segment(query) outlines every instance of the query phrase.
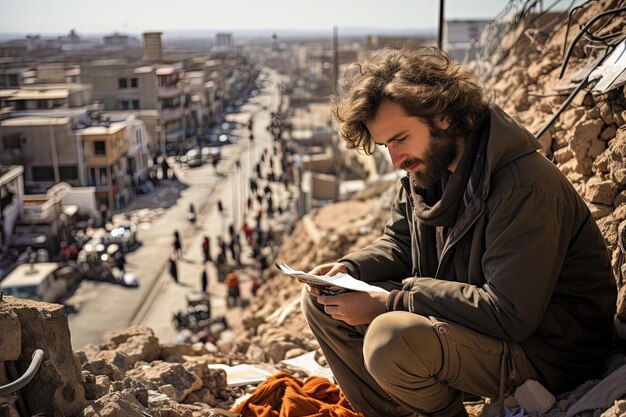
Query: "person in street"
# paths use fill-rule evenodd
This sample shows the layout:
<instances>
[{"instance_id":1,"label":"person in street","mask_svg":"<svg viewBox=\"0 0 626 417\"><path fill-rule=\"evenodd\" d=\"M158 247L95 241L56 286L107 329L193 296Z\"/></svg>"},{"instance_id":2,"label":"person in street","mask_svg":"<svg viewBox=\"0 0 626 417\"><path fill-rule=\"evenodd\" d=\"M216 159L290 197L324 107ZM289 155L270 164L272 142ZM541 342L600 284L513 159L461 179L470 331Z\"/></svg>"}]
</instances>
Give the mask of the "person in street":
<instances>
[{"instance_id":1,"label":"person in street","mask_svg":"<svg viewBox=\"0 0 626 417\"><path fill-rule=\"evenodd\" d=\"M174 230L174 239L173 244L174 252L177 258L180 259L182 258L182 244L180 236L178 230Z\"/></svg>"},{"instance_id":2,"label":"person in street","mask_svg":"<svg viewBox=\"0 0 626 417\"><path fill-rule=\"evenodd\" d=\"M176 283L178 283L178 272L176 256L173 254L169 257L168 266L169 273L171 277L174 281Z\"/></svg>"},{"instance_id":3,"label":"person in street","mask_svg":"<svg viewBox=\"0 0 626 417\"><path fill-rule=\"evenodd\" d=\"M209 281L208 276L206 269L207 268L204 268L201 277L201 290L203 294L206 294L207 293L208 285Z\"/></svg>"},{"instance_id":4,"label":"person in street","mask_svg":"<svg viewBox=\"0 0 626 417\"><path fill-rule=\"evenodd\" d=\"M120 279L122 282L124 281L126 260L124 255L122 251L118 250L115 254L115 263L120 275Z\"/></svg>"},{"instance_id":5,"label":"person in street","mask_svg":"<svg viewBox=\"0 0 626 417\"><path fill-rule=\"evenodd\" d=\"M369 246L343 256L339 261L315 267L311 273L331 276L343 272L391 292L351 292L328 296L313 288L304 288L301 303L305 318L316 337L337 380L353 407L366 416L407 416L415 414L440 417L466 416L462 392L502 400L509 392L529 378L537 381L557 395L599 375L611 344L616 291L605 241L584 201L557 167L536 151L542 147L533 135L495 105L490 103L470 73L435 47L416 50L379 50L369 55L347 81L345 95L336 101L333 113L347 147L372 154L378 144L387 150L394 166L408 173L401 179L383 235Z\"/></svg>"},{"instance_id":6,"label":"person in street","mask_svg":"<svg viewBox=\"0 0 626 417\"><path fill-rule=\"evenodd\" d=\"M218 200L217 202L217 206L218 212L220 215L220 216L224 216L224 208L222 203L221 200Z\"/></svg>"},{"instance_id":7,"label":"person in street","mask_svg":"<svg viewBox=\"0 0 626 417\"><path fill-rule=\"evenodd\" d=\"M195 223L196 219L196 214L195 207L193 203L190 203L189 208L188 214L188 218L191 223Z\"/></svg>"},{"instance_id":8,"label":"person in street","mask_svg":"<svg viewBox=\"0 0 626 417\"><path fill-rule=\"evenodd\" d=\"M260 279L256 277L254 277L252 282L251 291L253 296L256 296L257 293L259 288L260 288L262 283Z\"/></svg>"},{"instance_id":9,"label":"person in street","mask_svg":"<svg viewBox=\"0 0 626 417\"><path fill-rule=\"evenodd\" d=\"M204 257L204 262L212 262L211 249L210 239L208 236L204 236L202 244L202 249Z\"/></svg>"},{"instance_id":10,"label":"person in street","mask_svg":"<svg viewBox=\"0 0 626 417\"><path fill-rule=\"evenodd\" d=\"M235 272L231 272L226 275L227 295L227 307L230 308L235 307L240 304L240 295L239 278Z\"/></svg>"}]
</instances>

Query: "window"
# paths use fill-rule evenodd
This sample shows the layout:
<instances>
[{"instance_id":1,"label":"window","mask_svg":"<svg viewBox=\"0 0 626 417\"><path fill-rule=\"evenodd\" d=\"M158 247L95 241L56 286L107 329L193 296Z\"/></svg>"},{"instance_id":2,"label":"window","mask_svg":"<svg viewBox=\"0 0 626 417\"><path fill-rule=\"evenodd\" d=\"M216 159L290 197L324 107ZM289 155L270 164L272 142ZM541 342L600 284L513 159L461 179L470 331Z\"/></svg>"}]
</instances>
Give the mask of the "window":
<instances>
[{"instance_id":1,"label":"window","mask_svg":"<svg viewBox=\"0 0 626 417\"><path fill-rule=\"evenodd\" d=\"M131 108L133 110L139 110L140 108L140 104L139 100L132 100L131 105L132 103Z\"/></svg>"},{"instance_id":2,"label":"window","mask_svg":"<svg viewBox=\"0 0 626 417\"><path fill-rule=\"evenodd\" d=\"M130 109L129 102L128 100L122 100L118 101L118 109L121 110L128 110Z\"/></svg>"},{"instance_id":3,"label":"window","mask_svg":"<svg viewBox=\"0 0 626 417\"><path fill-rule=\"evenodd\" d=\"M77 180L78 178L77 166L75 165L69 165L67 166L60 166L59 169L59 175L61 180L69 181L70 180Z\"/></svg>"},{"instance_id":4,"label":"window","mask_svg":"<svg viewBox=\"0 0 626 417\"><path fill-rule=\"evenodd\" d=\"M99 181L98 185L107 185L108 181L107 180L107 173L106 168L102 167L99 169L100 183Z\"/></svg>"},{"instance_id":5,"label":"window","mask_svg":"<svg viewBox=\"0 0 626 417\"><path fill-rule=\"evenodd\" d=\"M21 149L20 142L20 134L18 133L19 134L15 134L4 136L2 138L2 142L3 150L17 149Z\"/></svg>"},{"instance_id":6,"label":"window","mask_svg":"<svg viewBox=\"0 0 626 417\"><path fill-rule=\"evenodd\" d=\"M138 88L138 79L136 78L132 78L130 79L131 81L131 88Z\"/></svg>"},{"instance_id":7,"label":"window","mask_svg":"<svg viewBox=\"0 0 626 417\"><path fill-rule=\"evenodd\" d=\"M119 78L118 81L118 88L123 89L127 89L128 87L128 83L126 78Z\"/></svg>"},{"instance_id":8,"label":"window","mask_svg":"<svg viewBox=\"0 0 626 417\"><path fill-rule=\"evenodd\" d=\"M33 165L32 170L33 181L39 181L54 182L54 172L52 166L46 166L34 167Z\"/></svg>"},{"instance_id":9,"label":"window","mask_svg":"<svg viewBox=\"0 0 626 417\"><path fill-rule=\"evenodd\" d=\"M94 154L97 155L106 155L106 143L103 141L95 141L94 144Z\"/></svg>"},{"instance_id":10,"label":"window","mask_svg":"<svg viewBox=\"0 0 626 417\"><path fill-rule=\"evenodd\" d=\"M48 104L47 100L38 100L36 101L37 105L36 104L37 109L46 109L48 108Z\"/></svg>"}]
</instances>

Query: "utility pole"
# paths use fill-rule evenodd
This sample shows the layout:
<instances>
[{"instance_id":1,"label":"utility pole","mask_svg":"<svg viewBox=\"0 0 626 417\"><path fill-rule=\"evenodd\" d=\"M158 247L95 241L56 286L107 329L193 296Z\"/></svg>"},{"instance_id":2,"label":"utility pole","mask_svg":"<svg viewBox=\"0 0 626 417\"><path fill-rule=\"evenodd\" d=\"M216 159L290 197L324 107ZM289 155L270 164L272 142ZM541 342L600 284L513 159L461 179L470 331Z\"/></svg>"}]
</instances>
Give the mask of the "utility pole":
<instances>
[{"instance_id":1,"label":"utility pole","mask_svg":"<svg viewBox=\"0 0 626 417\"><path fill-rule=\"evenodd\" d=\"M339 65L338 48L338 27L336 24L333 28L333 93L336 94L338 93Z\"/></svg>"},{"instance_id":2,"label":"utility pole","mask_svg":"<svg viewBox=\"0 0 626 417\"><path fill-rule=\"evenodd\" d=\"M439 15L438 36L438 48L441 50L445 49L444 48L443 42L444 34L444 0L440 0L439 3Z\"/></svg>"}]
</instances>

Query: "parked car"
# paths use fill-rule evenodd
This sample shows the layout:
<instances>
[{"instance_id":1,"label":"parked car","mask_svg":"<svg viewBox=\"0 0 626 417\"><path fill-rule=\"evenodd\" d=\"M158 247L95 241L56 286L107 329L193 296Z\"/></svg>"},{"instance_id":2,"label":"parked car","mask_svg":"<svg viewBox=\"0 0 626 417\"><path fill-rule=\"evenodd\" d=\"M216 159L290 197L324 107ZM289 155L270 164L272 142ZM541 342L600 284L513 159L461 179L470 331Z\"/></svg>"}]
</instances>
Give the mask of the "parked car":
<instances>
[{"instance_id":1,"label":"parked car","mask_svg":"<svg viewBox=\"0 0 626 417\"><path fill-rule=\"evenodd\" d=\"M20 298L25 298L48 302L59 302L67 293L72 288L79 282L79 274L74 266L61 265L57 263L46 262L44 263L32 263L19 265L4 278L0 283L0 288L4 294Z\"/></svg>"},{"instance_id":2,"label":"parked car","mask_svg":"<svg viewBox=\"0 0 626 417\"><path fill-rule=\"evenodd\" d=\"M200 149L201 148L195 147L186 152L184 159L181 159L181 162L185 163L188 167L198 167L202 165L203 161Z\"/></svg>"}]
</instances>

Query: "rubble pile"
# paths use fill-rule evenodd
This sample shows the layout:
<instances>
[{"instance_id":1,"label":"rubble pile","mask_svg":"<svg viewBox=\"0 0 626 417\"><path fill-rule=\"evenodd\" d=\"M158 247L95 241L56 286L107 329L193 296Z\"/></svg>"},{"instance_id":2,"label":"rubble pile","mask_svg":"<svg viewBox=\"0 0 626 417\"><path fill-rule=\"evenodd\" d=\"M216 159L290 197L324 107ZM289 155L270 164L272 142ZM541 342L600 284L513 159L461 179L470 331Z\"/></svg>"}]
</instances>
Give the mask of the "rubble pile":
<instances>
[{"instance_id":1,"label":"rubble pile","mask_svg":"<svg viewBox=\"0 0 626 417\"><path fill-rule=\"evenodd\" d=\"M486 81L486 89L493 101L536 135L545 130L540 139L543 154L554 161L586 201L603 234L612 257L612 264L621 289L620 298L626 300L626 290L621 281L626 275L626 271L619 271L619 262L625 256L626 224L626 86L619 86L601 94L593 91L596 81L589 82L577 94L574 89L599 63L605 52L605 45L583 36L574 46L562 77L560 77L567 50L580 29L601 13L624 6L624 1L588 2L573 13L568 33L567 16L546 33L515 30L501 40L501 52L490 57L491 63L495 65ZM595 38L622 39L626 28L626 20L622 14L608 15L590 27ZM544 128L565 102L570 94L574 97L571 103L565 106L556 121L546 130ZM518 23L521 28L529 26L527 19ZM528 40L529 36L534 37L533 43ZM621 253L619 245L620 238L622 242ZM567 45L563 50L567 35ZM622 319L626 320L623 310Z\"/></svg>"},{"instance_id":2,"label":"rubble pile","mask_svg":"<svg viewBox=\"0 0 626 417\"><path fill-rule=\"evenodd\" d=\"M315 209L298 224L292 234L283 243L279 250L277 260L286 263L296 269L307 271L319 264L336 261L344 254L369 244L379 236L387 218L391 200L396 190L388 183L382 196L378 192L374 198L354 199ZM229 349L230 353L239 353L254 361L276 363L284 359L289 359L307 352L318 349L318 345L308 328L300 311L299 300L302 284L293 278L279 273L273 269L271 278L262 286L247 310L242 321L242 329L238 331ZM319 362L324 364L324 357L318 357ZM366 197L371 197L365 190L362 195ZM222 345L222 351L228 348Z\"/></svg>"},{"instance_id":3,"label":"rubble pile","mask_svg":"<svg viewBox=\"0 0 626 417\"><path fill-rule=\"evenodd\" d=\"M121 401L125 404L140 403L144 408L158 403L162 409L169 408L200 412L210 407L228 408L243 392L239 389L226 387L226 373L220 369L209 369L208 364L240 364L244 359L231 355L227 357L216 350L211 351L202 343L192 344L161 344L149 327L132 327L126 330L109 334L107 342L101 345L87 345L81 350L75 352L82 367L86 400L98 400L90 408L95 410L107 403ZM95 415L88 407L84 413L85 416ZM180 408L179 404L191 406Z\"/></svg>"}]
</instances>

